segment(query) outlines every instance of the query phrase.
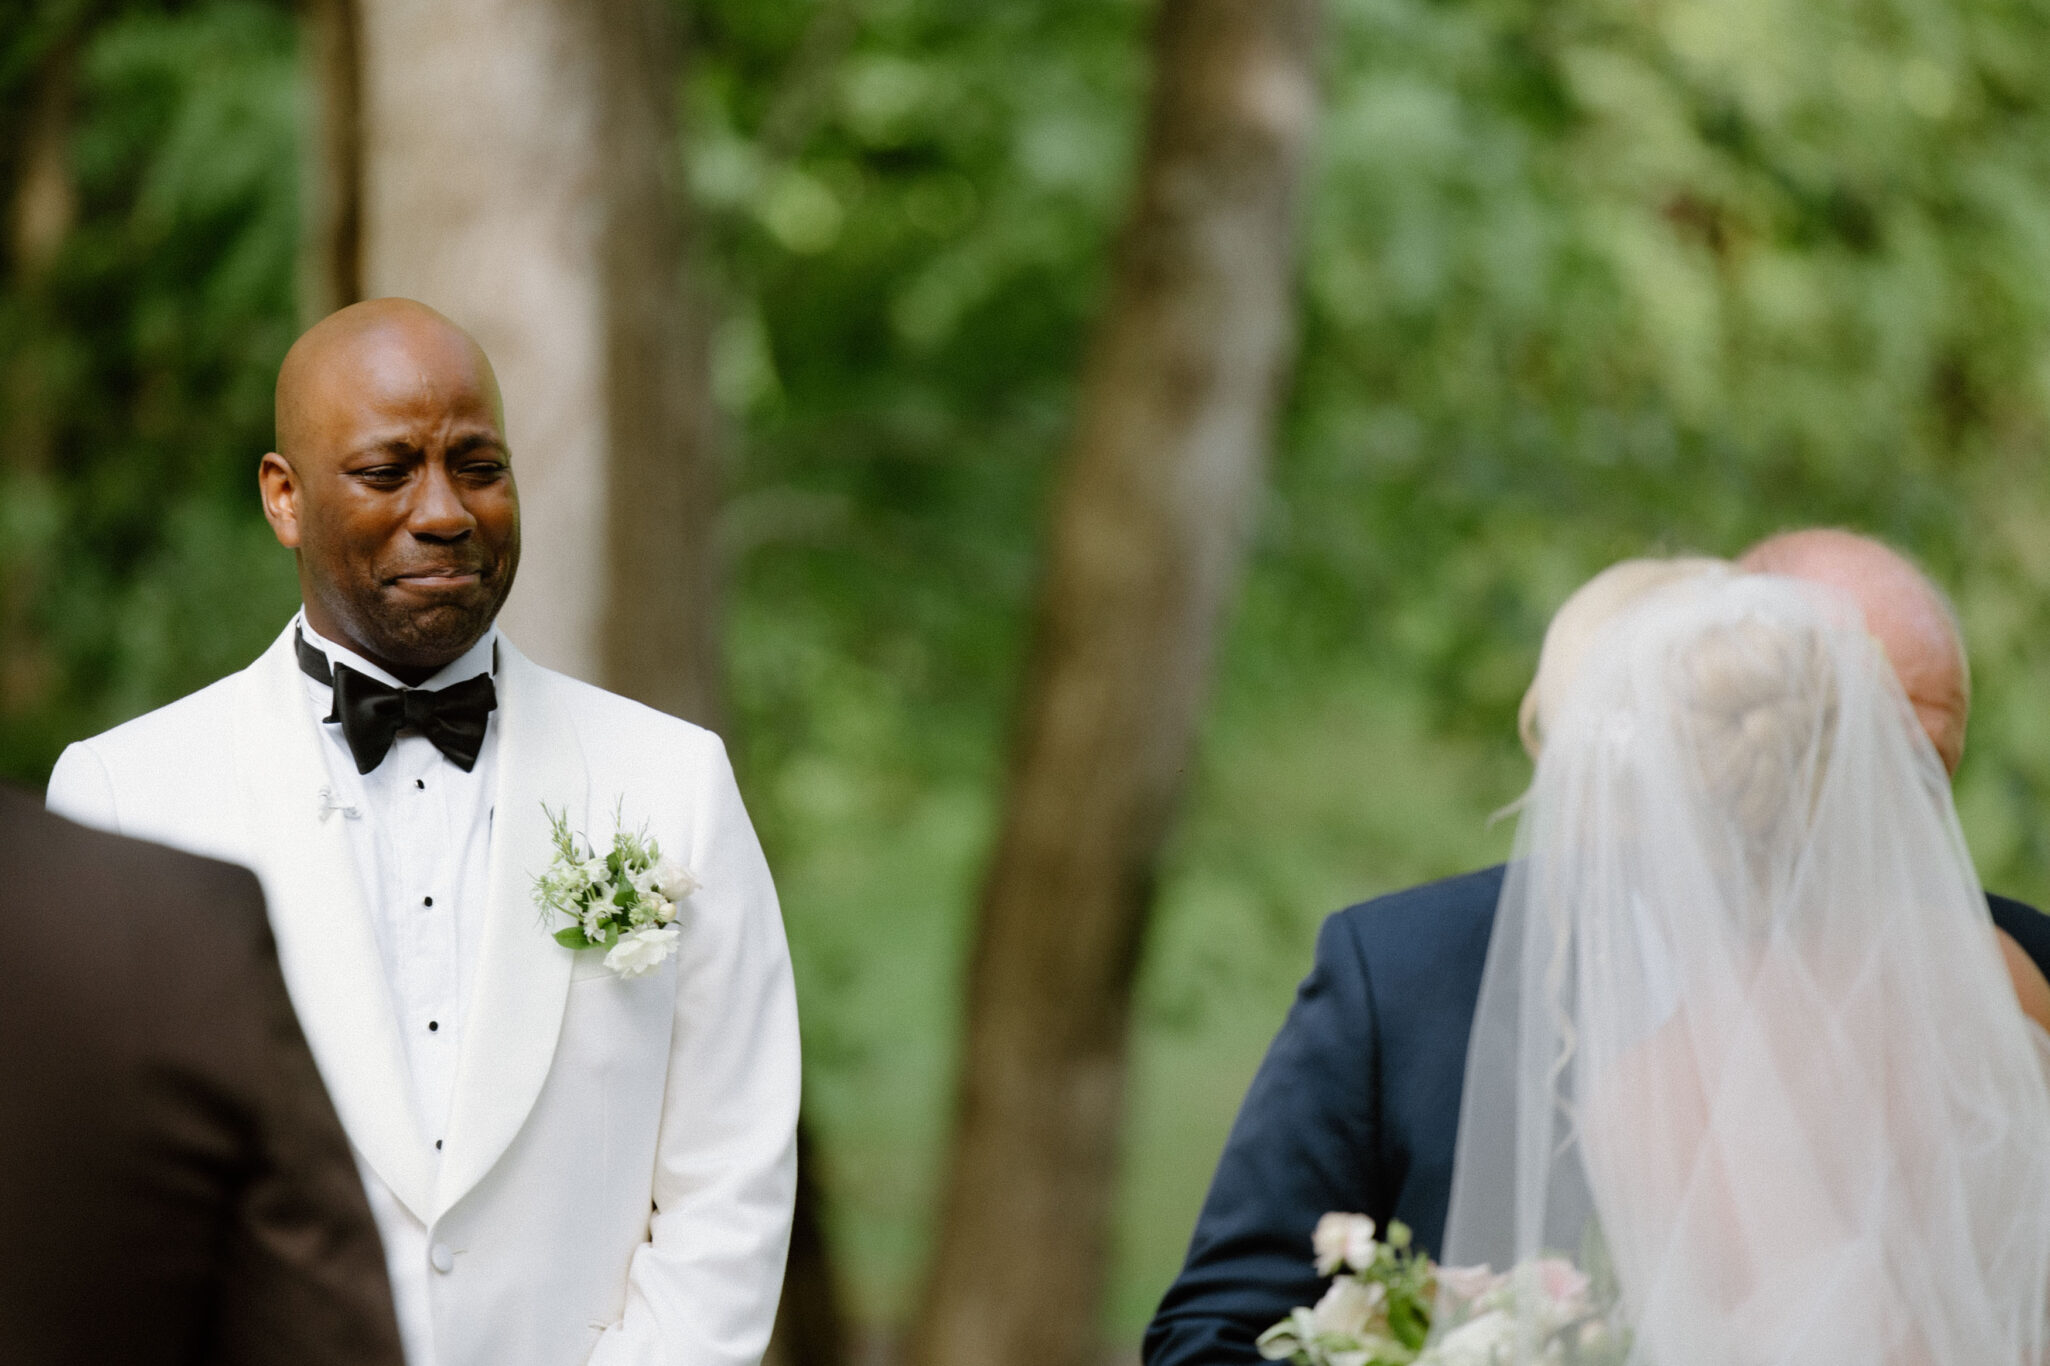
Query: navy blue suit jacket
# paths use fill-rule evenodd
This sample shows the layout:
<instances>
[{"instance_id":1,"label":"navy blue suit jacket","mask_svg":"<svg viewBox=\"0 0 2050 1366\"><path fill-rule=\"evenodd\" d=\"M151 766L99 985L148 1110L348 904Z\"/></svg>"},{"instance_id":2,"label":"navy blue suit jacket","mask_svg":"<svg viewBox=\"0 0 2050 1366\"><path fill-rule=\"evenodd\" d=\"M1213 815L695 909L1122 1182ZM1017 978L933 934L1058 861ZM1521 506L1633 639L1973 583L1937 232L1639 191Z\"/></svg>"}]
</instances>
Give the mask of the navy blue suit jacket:
<instances>
[{"instance_id":1,"label":"navy blue suit jacket","mask_svg":"<svg viewBox=\"0 0 2050 1366\"><path fill-rule=\"evenodd\" d=\"M1437 1253L1447 1214L1468 1039L1505 869L1502 865L1378 898L1332 915L1320 930L1314 966L1247 1093L1212 1182L1182 1273L1168 1290L1145 1337L1146 1366L1200 1366L1257 1361L1256 1336L1296 1306L1314 1303L1325 1286L1313 1269L1308 1236L1326 1211L1359 1212L1409 1225L1422 1249ZM2008 898L1988 896L1992 918L2050 975L2050 917Z\"/></svg>"}]
</instances>

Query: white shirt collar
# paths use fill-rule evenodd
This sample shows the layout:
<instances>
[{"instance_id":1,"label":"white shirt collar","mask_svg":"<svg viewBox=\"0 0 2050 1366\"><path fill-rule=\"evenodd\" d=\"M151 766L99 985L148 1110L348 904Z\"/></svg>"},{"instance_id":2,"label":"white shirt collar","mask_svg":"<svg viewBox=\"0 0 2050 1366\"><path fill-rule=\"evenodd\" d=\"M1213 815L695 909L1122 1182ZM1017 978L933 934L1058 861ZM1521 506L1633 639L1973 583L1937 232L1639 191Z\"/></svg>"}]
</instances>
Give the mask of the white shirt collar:
<instances>
[{"instance_id":1,"label":"white shirt collar","mask_svg":"<svg viewBox=\"0 0 2050 1366\"><path fill-rule=\"evenodd\" d=\"M419 685L406 685L379 666L365 659L355 652L324 637L311 626L302 607L293 622L307 642L326 655L330 664L344 663L354 670L392 687L416 686L429 690L439 689L481 674L495 674L497 628L494 624L466 651Z\"/></svg>"}]
</instances>

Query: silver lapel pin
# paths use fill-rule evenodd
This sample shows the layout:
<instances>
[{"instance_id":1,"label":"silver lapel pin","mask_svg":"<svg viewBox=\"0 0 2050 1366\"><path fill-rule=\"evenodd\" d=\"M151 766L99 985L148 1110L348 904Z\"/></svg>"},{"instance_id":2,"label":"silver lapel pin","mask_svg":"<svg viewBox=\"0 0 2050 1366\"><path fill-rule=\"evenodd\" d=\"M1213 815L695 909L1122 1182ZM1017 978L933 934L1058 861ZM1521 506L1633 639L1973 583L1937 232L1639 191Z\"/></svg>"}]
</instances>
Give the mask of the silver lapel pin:
<instances>
[{"instance_id":1,"label":"silver lapel pin","mask_svg":"<svg viewBox=\"0 0 2050 1366\"><path fill-rule=\"evenodd\" d=\"M360 819L360 811L355 805L342 805L336 798L332 788L324 786L318 792L319 802L316 813L319 820L324 823L332 814L339 813L346 819Z\"/></svg>"}]
</instances>

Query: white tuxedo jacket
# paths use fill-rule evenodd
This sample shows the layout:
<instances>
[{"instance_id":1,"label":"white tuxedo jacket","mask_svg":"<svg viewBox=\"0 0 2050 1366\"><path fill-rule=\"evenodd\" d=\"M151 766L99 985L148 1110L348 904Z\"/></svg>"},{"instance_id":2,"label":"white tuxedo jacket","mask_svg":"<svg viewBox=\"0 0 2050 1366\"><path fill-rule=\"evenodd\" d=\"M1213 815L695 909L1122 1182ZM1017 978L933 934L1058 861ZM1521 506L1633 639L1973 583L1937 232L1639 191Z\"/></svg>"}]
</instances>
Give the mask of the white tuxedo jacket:
<instances>
[{"instance_id":1,"label":"white tuxedo jacket","mask_svg":"<svg viewBox=\"0 0 2050 1366\"><path fill-rule=\"evenodd\" d=\"M501 640L498 782L490 857L489 904L443 1150L437 1155L415 1121L397 1024L342 815L322 819L320 790L330 782L288 631L250 668L64 752L49 784L49 806L82 822L242 863L261 876L292 1000L362 1167L401 1297L401 1319L415 1355L429 1333L436 1366L740 1366L763 1353L780 1290L794 1187L800 1049L788 954L771 879L716 735L535 665ZM531 899L531 879L551 857L544 803L607 848L616 811L687 863L703 885L679 907L680 950L644 977L623 980L601 966L599 952L560 947Z\"/></svg>"}]
</instances>

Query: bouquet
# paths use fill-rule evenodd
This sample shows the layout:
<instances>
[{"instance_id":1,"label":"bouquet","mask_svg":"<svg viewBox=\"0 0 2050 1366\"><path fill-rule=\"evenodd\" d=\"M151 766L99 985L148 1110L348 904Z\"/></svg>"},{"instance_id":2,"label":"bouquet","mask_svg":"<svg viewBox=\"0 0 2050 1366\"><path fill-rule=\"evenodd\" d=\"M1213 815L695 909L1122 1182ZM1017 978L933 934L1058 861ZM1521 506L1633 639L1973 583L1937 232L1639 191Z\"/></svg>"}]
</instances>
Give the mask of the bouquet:
<instances>
[{"instance_id":1,"label":"bouquet","mask_svg":"<svg viewBox=\"0 0 2050 1366\"><path fill-rule=\"evenodd\" d=\"M1411 1230L1391 1220L1385 1241L1377 1241L1375 1221L1360 1214L1328 1213L1319 1222L1312 1238L1318 1274L1334 1276L1331 1287L1314 1307L1297 1308L1257 1339L1262 1357L1310 1366L1508 1366L1519 1361L1537 1366L1621 1366L1628 1353L1628 1336L1611 1325L1616 1290L1598 1245L1582 1259L1597 1270L1594 1277L1558 1255L1532 1258L1499 1275L1487 1267L1440 1267L1411 1247Z\"/></svg>"}]
</instances>

